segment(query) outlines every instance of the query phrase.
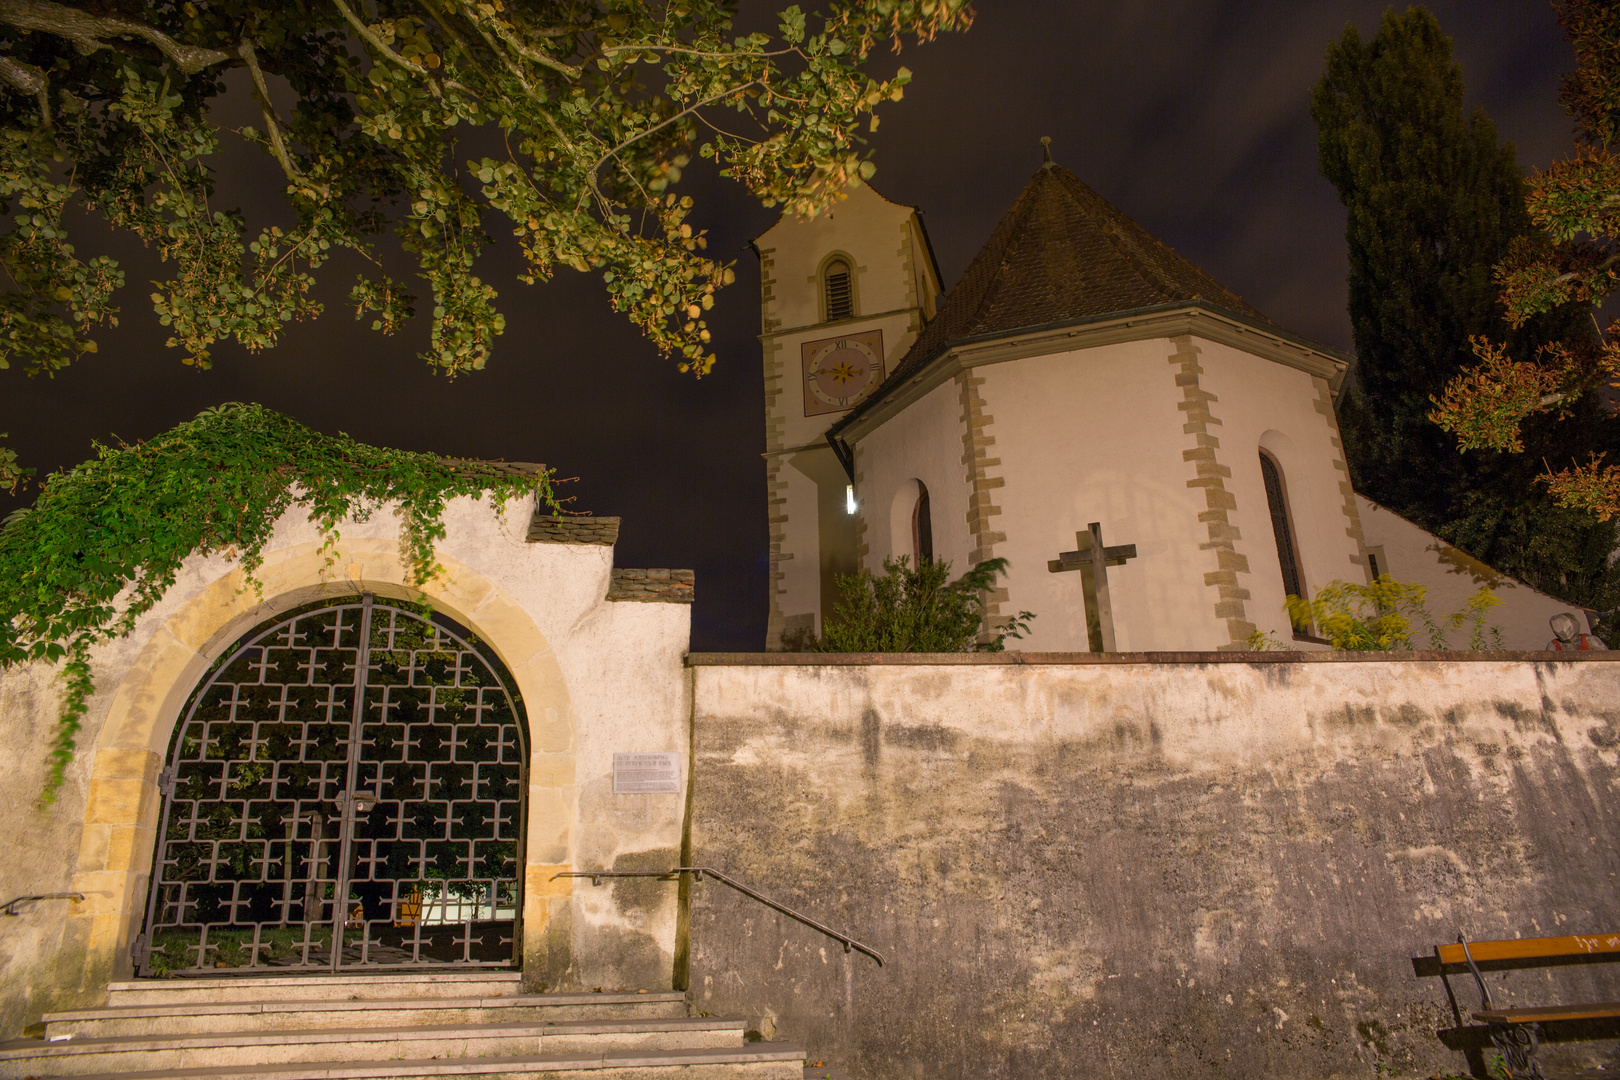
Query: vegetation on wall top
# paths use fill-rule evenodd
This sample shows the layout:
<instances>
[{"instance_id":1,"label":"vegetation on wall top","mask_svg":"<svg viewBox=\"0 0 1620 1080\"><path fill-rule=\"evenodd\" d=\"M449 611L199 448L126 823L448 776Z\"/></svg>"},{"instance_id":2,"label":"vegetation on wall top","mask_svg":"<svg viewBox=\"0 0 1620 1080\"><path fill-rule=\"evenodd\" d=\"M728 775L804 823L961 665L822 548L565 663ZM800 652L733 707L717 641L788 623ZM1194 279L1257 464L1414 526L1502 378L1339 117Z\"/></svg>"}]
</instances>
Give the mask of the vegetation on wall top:
<instances>
[{"instance_id":1,"label":"vegetation on wall top","mask_svg":"<svg viewBox=\"0 0 1620 1080\"><path fill-rule=\"evenodd\" d=\"M1461 609L1437 621L1426 606L1427 589L1422 585L1397 581L1385 574L1370 583L1361 584L1335 580L1322 587L1311 601L1289 594L1284 605L1295 626L1311 626L1336 650L1369 651L1415 650L1423 647L1419 642L1420 633L1427 636L1427 648L1438 651L1453 649L1446 634L1468 629L1468 649L1501 648L1501 628L1485 623L1490 611L1502 602L1487 584L1466 599ZM1251 650L1264 651L1289 648L1262 631L1254 631L1245 642Z\"/></svg>"},{"instance_id":2,"label":"vegetation on wall top","mask_svg":"<svg viewBox=\"0 0 1620 1080\"><path fill-rule=\"evenodd\" d=\"M904 554L896 560L885 559L882 577L866 571L838 577L840 598L825 627L824 638L817 651L857 653L1003 651L1006 640L1022 638L1035 615L1026 611L985 632L985 599L994 588L997 575L1004 574L1009 563L1002 557L981 562L954 582L949 580L951 563L926 558L913 568Z\"/></svg>"},{"instance_id":3,"label":"vegetation on wall top","mask_svg":"<svg viewBox=\"0 0 1620 1080\"><path fill-rule=\"evenodd\" d=\"M126 634L174 583L182 562L195 552L236 557L252 586L276 521L293 507L303 508L325 538L323 549L334 562L339 523L348 518L363 521L384 505L392 506L400 519L401 554L414 582L427 581L439 571L433 544L446 534L441 515L449 498L488 496L500 503L530 493L557 510L549 473L521 474L500 463L462 460L368 446L343 435L325 436L260 405L220 405L146 442L114 447L98 445L94 459L44 480L33 507L13 513L0 528L0 667L32 661L60 663L65 692L45 793L47 803L60 788L94 684L89 655L93 645Z\"/></svg>"}]
</instances>

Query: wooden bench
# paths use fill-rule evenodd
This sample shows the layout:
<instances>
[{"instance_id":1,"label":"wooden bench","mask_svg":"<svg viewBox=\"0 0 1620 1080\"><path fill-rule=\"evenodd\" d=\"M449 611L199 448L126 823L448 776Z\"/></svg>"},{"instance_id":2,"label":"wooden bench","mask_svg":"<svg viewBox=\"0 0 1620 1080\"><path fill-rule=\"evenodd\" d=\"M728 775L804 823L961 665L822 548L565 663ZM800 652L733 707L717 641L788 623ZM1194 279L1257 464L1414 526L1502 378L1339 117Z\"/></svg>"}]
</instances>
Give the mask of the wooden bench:
<instances>
[{"instance_id":1,"label":"wooden bench","mask_svg":"<svg viewBox=\"0 0 1620 1080\"><path fill-rule=\"evenodd\" d=\"M1456 944L1434 946L1433 956L1413 958L1414 968L1419 976L1440 975L1460 1027L1462 1017L1447 975L1471 972L1481 995L1481 1007L1471 1013L1473 1019L1488 1026L1491 1041L1502 1054L1506 1071L1513 1080L1543 1077L1534 1055L1542 1038L1541 1024L1557 1022L1620 1019L1620 1002L1499 1008L1494 1005L1481 972L1620 961L1620 933L1469 942L1460 935Z\"/></svg>"}]
</instances>

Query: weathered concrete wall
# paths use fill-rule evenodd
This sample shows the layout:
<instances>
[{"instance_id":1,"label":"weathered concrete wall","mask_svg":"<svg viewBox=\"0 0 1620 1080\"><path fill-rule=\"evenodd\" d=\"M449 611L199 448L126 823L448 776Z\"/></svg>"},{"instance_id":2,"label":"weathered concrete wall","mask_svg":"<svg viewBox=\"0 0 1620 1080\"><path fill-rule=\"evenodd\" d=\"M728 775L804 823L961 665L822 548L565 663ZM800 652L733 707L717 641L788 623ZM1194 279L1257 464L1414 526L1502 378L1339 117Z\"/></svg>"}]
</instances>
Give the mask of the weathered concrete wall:
<instances>
[{"instance_id":1,"label":"weathered concrete wall","mask_svg":"<svg viewBox=\"0 0 1620 1080\"><path fill-rule=\"evenodd\" d=\"M0 753L0 827L6 839L0 861L0 904L20 896L72 891L74 868L72 860L63 855L79 849L89 765L81 758L73 763L58 794L57 807L67 812L40 813L33 810L49 769L46 755L41 749L53 739L60 702L59 688L47 668L39 665L0 675L0 718L4 718L5 751ZM53 963L60 955L71 901L53 900L21 907L19 916L0 916L0 1035L13 1037L54 1003L62 981Z\"/></svg>"},{"instance_id":2,"label":"weathered concrete wall","mask_svg":"<svg viewBox=\"0 0 1620 1080\"><path fill-rule=\"evenodd\" d=\"M722 1015L745 1009L760 1026L863 1079L1078 1077L1368 1077L1379 1064L1406 1076L1469 1068L1435 1033L1456 1026L1439 980L1415 978L1410 958L1463 931L1474 939L1620 928L1620 825L1617 821L1620 663L1443 656L1350 661L1340 655L1296 661L1047 663L1030 654L999 661L763 664L739 657L694 657L693 855L874 946L889 959L884 968L711 882L692 889L692 984L696 1008ZM1499 1001L1616 1000L1620 973L1612 966L1510 976ZM1612 1043L1554 1047L1571 1061L1609 1050ZM1453 979L1465 1009L1474 992Z\"/></svg>"},{"instance_id":3,"label":"weathered concrete wall","mask_svg":"<svg viewBox=\"0 0 1620 1080\"><path fill-rule=\"evenodd\" d=\"M66 784L53 806L37 804L59 707L53 671L40 665L0 671L0 837L0 902L20 894L78 890L83 903L49 902L18 918L0 918L0 1039L16 1036L45 1011L101 1002L109 980L131 975L130 946L144 918L161 805L157 783L179 712L209 665L251 629L311 600L362 593L425 601L476 631L502 657L525 703L530 748L523 925L524 971L531 985L669 987L673 976L678 912L673 896L623 897L609 904L557 874L583 866L663 864L680 849L685 795L612 795L613 752L687 751L690 714L681 660L690 640L687 604L609 602L613 548L599 543L528 542L532 499L498 507L458 498L445 509L446 534L435 550L445 572L416 586L399 558L398 521L384 506L365 522L343 521L335 554L305 517L292 511L277 523L258 574L262 595L249 586L235 561L218 555L187 558L174 585L129 635L92 650L95 685Z\"/></svg>"}]
</instances>

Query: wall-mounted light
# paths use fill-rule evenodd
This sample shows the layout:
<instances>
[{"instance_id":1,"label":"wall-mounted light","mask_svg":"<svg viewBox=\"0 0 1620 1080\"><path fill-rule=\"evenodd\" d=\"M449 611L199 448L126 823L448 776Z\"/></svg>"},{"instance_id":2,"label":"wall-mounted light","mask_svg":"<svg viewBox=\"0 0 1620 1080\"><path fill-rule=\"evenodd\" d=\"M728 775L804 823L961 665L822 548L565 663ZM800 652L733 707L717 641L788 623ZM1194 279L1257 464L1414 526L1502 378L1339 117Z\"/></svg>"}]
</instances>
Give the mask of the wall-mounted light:
<instances>
[{"instance_id":1,"label":"wall-mounted light","mask_svg":"<svg viewBox=\"0 0 1620 1080\"><path fill-rule=\"evenodd\" d=\"M846 514L853 515L857 513L857 504L854 485L849 483L846 487Z\"/></svg>"}]
</instances>

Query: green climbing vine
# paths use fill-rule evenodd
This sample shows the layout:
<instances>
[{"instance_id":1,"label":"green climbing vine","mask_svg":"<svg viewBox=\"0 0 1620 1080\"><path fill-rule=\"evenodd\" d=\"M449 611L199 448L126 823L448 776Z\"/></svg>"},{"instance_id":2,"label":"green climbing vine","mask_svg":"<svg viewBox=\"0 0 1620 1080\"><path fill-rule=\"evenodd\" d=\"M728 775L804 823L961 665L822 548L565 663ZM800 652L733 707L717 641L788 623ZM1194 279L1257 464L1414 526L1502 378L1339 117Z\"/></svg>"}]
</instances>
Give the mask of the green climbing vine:
<instances>
[{"instance_id":1,"label":"green climbing vine","mask_svg":"<svg viewBox=\"0 0 1620 1080\"><path fill-rule=\"evenodd\" d=\"M362 521L385 504L394 504L401 523L401 554L417 583L440 572L433 545L446 534L441 515L449 498L487 495L502 500L532 493L558 511L549 473L523 474L499 463L459 460L369 446L343 435L325 436L260 405L219 406L144 443L96 447L96 458L44 480L33 506L10 515L0 529L0 668L36 660L60 665L65 692L43 798L50 803L63 781L94 684L89 652L97 644L125 634L172 586L183 561L193 553L218 553L237 558L252 587L275 522L292 507L304 507L325 538L324 549L334 561L339 523L351 516Z\"/></svg>"}]
</instances>

